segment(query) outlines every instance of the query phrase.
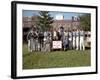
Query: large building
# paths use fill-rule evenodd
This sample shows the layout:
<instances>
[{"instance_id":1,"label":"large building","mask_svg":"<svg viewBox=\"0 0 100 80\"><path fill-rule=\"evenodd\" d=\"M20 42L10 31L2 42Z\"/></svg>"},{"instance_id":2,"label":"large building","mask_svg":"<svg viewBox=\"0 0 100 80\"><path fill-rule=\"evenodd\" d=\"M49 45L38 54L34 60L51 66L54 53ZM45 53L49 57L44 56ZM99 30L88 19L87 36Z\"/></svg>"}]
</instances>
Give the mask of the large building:
<instances>
[{"instance_id":1,"label":"large building","mask_svg":"<svg viewBox=\"0 0 100 80\"><path fill-rule=\"evenodd\" d=\"M74 29L79 27L80 26L80 22L78 18L76 17L72 17L72 19L70 20L65 20L63 16L61 15L57 15L56 18L55 18L53 23L52 24L53 28L58 29L61 27L64 27L64 29ZM36 26L37 21L38 23L37 16L32 16L34 17L23 17L23 29L28 29L32 27L32 26Z\"/></svg>"},{"instance_id":2,"label":"large building","mask_svg":"<svg viewBox=\"0 0 100 80\"><path fill-rule=\"evenodd\" d=\"M66 20L55 20L53 24L53 28L59 29L61 26L65 28L63 29L68 29L66 30L71 29L75 29L79 27L80 23L79 21Z\"/></svg>"}]
</instances>

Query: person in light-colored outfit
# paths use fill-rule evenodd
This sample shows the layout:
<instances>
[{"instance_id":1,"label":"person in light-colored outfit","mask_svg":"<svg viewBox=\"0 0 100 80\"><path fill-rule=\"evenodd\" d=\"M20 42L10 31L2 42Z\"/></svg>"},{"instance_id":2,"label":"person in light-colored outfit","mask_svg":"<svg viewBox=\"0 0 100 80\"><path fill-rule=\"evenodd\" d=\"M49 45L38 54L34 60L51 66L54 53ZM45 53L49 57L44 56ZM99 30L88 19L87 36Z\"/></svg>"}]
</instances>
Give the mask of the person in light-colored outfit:
<instances>
[{"instance_id":1,"label":"person in light-colored outfit","mask_svg":"<svg viewBox=\"0 0 100 80\"><path fill-rule=\"evenodd\" d=\"M76 45L75 47L76 41L76 33L74 29L72 33L73 38L72 39L73 49L75 49Z\"/></svg>"},{"instance_id":2,"label":"person in light-colored outfit","mask_svg":"<svg viewBox=\"0 0 100 80\"><path fill-rule=\"evenodd\" d=\"M44 33L43 45L43 50L45 53L46 49L46 44L48 33L46 30Z\"/></svg>"},{"instance_id":3,"label":"person in light-colored outfit","mask_svg":"<svg viewBox=\"0 0 100 80\"><path fill-rule=\"evenodd\" d=\"M53 40L57 40L57 31L55 29L53 32Z\"/></svg>"},{"instance_id":4,"label":"person in light-colored outfit","mask_svg":"<svg viewBox=\"0 0 100 80\"><path fill-rule=\"evenodd\" d=\"M72 31L71 30L68 32L69 36L69 49L72 49Z\"/></svg>"},{"instance_id":5,"label":"person in light-colored outfit","mask_svg":"<svg viewBox=\"0 0 100 80\"><path fill-rule=\"evenodd\" d=\"M77 29L76 34L76 50L79 50L79 29Z\"/></svg>"},{"instance_id":6,"label":"person in light-colored outfit","mask_svg":"<svg viewBox=\"0 0 100 80\"><path fill-rule=\"evenodd\" d=\"M84 32L81 28L80 33L80 50L85 50L84 39Z\"/></svg>"},{"instance_id":7,"label":"person in light-colored outfit","mask_svg":"<svg viewBox=\"0 0 100 80\"><path fill-rule=\"evenodd\" d=\"M50 37L50 35L49 32L46 40L46 44L45 47L46 45L45 50L46 52L50 52L51 51L50 42L51 42Z\"/></svg>"}]
</instances>

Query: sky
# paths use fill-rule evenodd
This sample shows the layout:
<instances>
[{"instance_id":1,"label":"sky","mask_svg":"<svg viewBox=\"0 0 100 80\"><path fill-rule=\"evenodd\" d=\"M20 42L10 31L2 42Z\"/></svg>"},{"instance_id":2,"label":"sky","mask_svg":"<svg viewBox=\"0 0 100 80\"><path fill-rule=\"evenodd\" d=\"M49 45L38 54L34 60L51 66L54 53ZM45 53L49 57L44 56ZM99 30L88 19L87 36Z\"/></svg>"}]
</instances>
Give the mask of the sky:
<instances>
[{"instance_id":1,"label":"sky","mask_svg":"<svg viewBox=\"0 0 100 80\"><path fill-rule=\"evenodd\" d=\"M85 13L79 13L67 12L56 12L50 11L50 14L53 18L54 16L54 20L56 15L63 15L65 20L69 20L72 19L72 16L78 16L83 14ZM23 17L29 16L28 17L39 15L39 11L29 10L23 10Z\"/></svg>"}]
</instances>

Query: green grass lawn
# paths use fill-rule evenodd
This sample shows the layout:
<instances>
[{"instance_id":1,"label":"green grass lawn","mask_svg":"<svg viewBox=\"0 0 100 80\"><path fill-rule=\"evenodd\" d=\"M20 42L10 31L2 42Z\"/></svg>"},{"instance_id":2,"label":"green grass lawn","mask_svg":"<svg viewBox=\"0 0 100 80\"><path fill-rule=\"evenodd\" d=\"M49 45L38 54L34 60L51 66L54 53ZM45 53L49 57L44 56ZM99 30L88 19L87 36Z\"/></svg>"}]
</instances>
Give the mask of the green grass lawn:
<instances>
[{"instance_id":1,"label":"green grass lawn","mask_svg":"<svg viewBox=\"0 0 100 80\"><path fill-rule=\"evenodd\" d=\"M90 50L80 51L73 50L63 51L59 51L45 52L46 53L42 52L36 52L28 53L27 48L27 46L25 45L23 45L23 69L33 69L48 68L56 68L60 67L58 68L63 67L78 67L85 66L89 66L91 65L90 54Z\"/></svg>"}]
</instances>

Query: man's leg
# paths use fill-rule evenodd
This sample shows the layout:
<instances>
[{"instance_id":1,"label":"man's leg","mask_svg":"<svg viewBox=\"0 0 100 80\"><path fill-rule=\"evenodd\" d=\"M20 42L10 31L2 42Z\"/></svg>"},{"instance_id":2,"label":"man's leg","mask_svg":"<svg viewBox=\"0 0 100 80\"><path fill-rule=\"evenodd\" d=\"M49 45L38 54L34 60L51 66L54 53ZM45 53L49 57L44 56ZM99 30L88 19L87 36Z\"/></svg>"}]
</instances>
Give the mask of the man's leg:
<instances>
[{"instance_id":1,"label":"man's leg","mask_svg":"<svg viewBox=\"0 0 100 80\"><path fill-rule=\"evenodd\" d=\"M30 52L30 40L28 40L28 52Z\"/></svg>"},{"instance_id":2,"label":"man's leg","mask_svg":"<svg viewBox=\"0 0 100 80\"><path fill-rule=\"evenodd\" d=\"M35 51L35 40L33 40L33 51Z\"/></svg>"},{"instance_id":3,"label":"man's leg","mask_svg":"<svg viewBox=\"0 0 100 80\"><path fill-rule=\"evenodd\" d=\"M32 53L33 50L33 39L30 39L30 49Z\"/></svg>"},{"instance_id":4,"label":"man's leg","mask_svg":"<svg viewBox=\"0 0 100 80\"><path fill-rule=\"evenodd\" d=\"M76 38L76 50L78 50L79 43L78 38L77 36Z\"/></svg>"},{"instance_id":5,"label":"man's leg","mask_svg":"<svg viewBox=\"0 0 100 80\"><path fill-rule=\"evenodd\" d=\"M82 46L84 52L85 49L84 38L82 40Z\"/></svg>"},{"instance_id":6,"label":"man's leg","mask_svg":"<svg viewBox=\"0 0 100 80\"><path fill-rule=\"evenodd\" d=\"M36 51L38 51L38 40L36 40Z\"/></svg>"},{"instance_id":7,"label":"man's leg","mask_svg":"<svg viewBox=\"0 0 100 80\"><path fill-rule=\"evenodd\" d=\"M82 50L82 41L80 36L80 50Z\"/></svg>"},{"instance_id":8,"label":"man's leg","mask_svg":"<svg viewBox=\"0 0 100 80\"><path fill-rule=\"evenodd\" d=\"M66 49L66 45L67 44L63 43L64 48L64 52Z\"/></svg>"},{"instance_id":9,"label":"man's leg","mask_svg":"<svg viewBox=\"0 0 100 80\"><path fill-rule=\"evenodd\" d=\"M83 42L83 52L85 50L85 46Z\"/></svg>"},{"instance_id":10,"label":"man's leg","mask_svg":"<svg viewBox=\"0 0 100 80\"><path fill-rule=\"evenodd\" d=\"M82 50L82 43L80 39L80 50Z\"/></svg>"},{"instance_id":11,"label":"man's leg","mask_svg":"<svg viewBox=\"0 0 100 80\"><path fill-rule=\"evenodd\" d=\"M73 49L75 49L75 38L73 36Z\"/></svg>"}]
</instances>

